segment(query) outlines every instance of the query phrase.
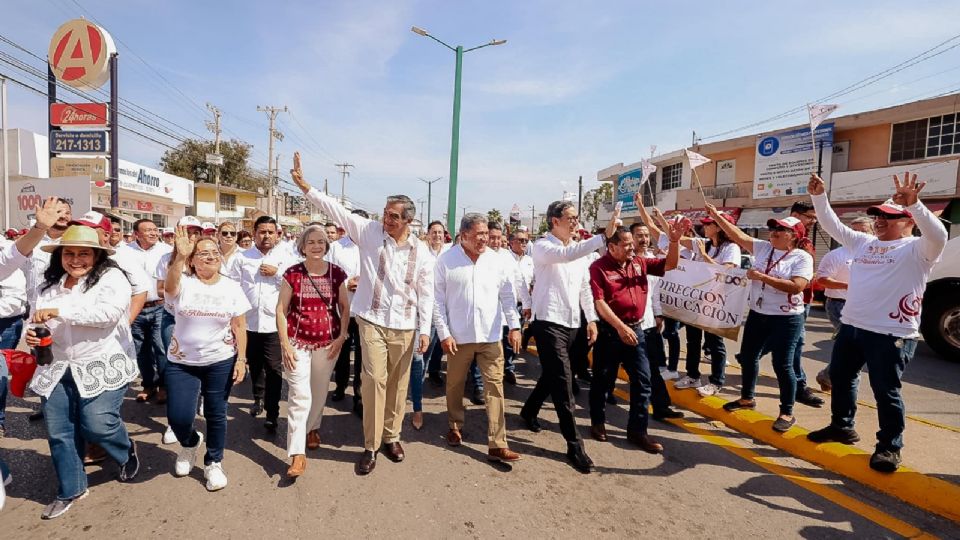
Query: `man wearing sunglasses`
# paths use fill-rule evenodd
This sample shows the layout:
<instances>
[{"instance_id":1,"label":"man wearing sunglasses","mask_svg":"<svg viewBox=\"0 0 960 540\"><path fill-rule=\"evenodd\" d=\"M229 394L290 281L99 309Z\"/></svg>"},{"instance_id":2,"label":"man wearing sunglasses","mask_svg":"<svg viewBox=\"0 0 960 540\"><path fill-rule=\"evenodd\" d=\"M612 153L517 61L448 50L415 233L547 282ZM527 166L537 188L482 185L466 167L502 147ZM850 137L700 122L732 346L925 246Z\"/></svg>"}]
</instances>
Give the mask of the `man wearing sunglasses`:
<instances>
[{"instance_id":1,"label":"man wearing sunglasses","mask_svg":"<svg viewBox=\"0 0 960 540\"><path fill-rule=\"evenodd\" d=\"M868 368L870 383L876 399L879 422L876 449L870 460L870 467L880 472L895 472L900 463L905 423L905 411L900 389L903 372L914 354L918 338L922 298L931 269L941 257L948 236L945 228L918 198L925 185L907 171L902 178L894 176L894 196L882 204L869 207L867 213L876 219L876 236L854 230L840 222L827 200L823 181L816 175L811 176L808 188L824 230L853 253L847 299L841 313L841 323L831 357L829 372L832 386L830 426L807 434L808 439L818 443L832 441L852 444L860 440L854 426L859 373L865 364ZM920 229L921 237L913 236L914 225Z\"/></svg>"}]
</instances>

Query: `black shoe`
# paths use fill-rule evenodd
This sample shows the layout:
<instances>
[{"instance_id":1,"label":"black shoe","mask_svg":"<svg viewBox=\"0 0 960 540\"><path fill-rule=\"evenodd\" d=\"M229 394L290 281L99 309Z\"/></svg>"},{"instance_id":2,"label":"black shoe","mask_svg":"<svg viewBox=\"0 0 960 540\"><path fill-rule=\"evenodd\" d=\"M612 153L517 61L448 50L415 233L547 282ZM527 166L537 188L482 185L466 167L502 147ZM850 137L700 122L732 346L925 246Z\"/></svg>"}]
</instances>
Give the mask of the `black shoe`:
<instances>
[{"instance_id":1,"label":"black shoe","mask_svg":"<svg viewBox=\"0 0 960 540\"><path fill-rule=\"evenodd\" d=\"M684 417L684 413L680 411L674 410L668 406L667 408L653 412L652 417L655 420L660 421L664 421L667 419L678 419Z\"/></svg>"},{"instance_id":2,"label":"black shoe","mask_svg":"<svg viewBox=\"0 0 960 540\"><path fill-rule=\"evenodd\" d=\"M352 410L354 414L362 418L363 414L363 408L362 401L360 400L355 400L354 403L353 408Z\"/></svg>"},{"instance_id":3,"label":"black shoe","mask_svg":"<svg viewBox=\"0 0 960 540\"><path fill-rule=\"evenodd\" d=\"M888 473L892 473L897 470L901 462L901 458L899 450L881 450L877 449L871 457L869 464L871 468L879 472Z\"/></svg>"},{"instance_id":4,"label":"black shoe","mask_svg":"<svg viewBox=\"0 0 960 540\"><path fill-rule=\"evenodd\" d=\"M535 417L529 417L525 415L522 411L520 414L521 419L524 421L526 428L532 432L537 433L541 431L542 427L537 418Z\"/></svg>"},{"instance_id":5,"label":"black shoe","mask_svg":"<svg viewBox=\"0 0 960 540\"><path fill-rule=\"evenodd\" d=\"M568 448L566 456L575 469L582 473L587 474L594 468L594 464L584 450L582 444L578 443L568 443Z\"/></svg>"},{"instance_id":6,"label":"black shoe","mask_svg":"<svg viewBox=\"0 0 960 540\"><path fill-rule=\"evenodd\" d=\"M362 475L366 475L373 471L376 465L376 453L368 450L364 450L356 465L357 474Z\"/></svg>"},{"instance_id":7,"label":"black shoe","mask_svg":"<svg viewBox=\"0 0 960 540\"><path fill-rule=\"evenodd\" d=\"M798 391L796 397L796 401L800 403L811 407L818 408L822 407L824 405L825 401L821 398L809 387L805 387Z\"/></svg>"},{"instance_id":8,"label":"black shoe","mask_svg":"<svg viewBox=\"0 0 960 540\"><path fill-rule=\"evenodd\" d=\"M503 379L507 384L516 385L517 383L517 379L516 374L512 371L505 371Z\"/></svg>"},{"instance_id":9,"label":"black shoe","mask_svg":"<svg viewBox=\"0 0 960 540\"><path fill-rule=\"evenodd\" d=\"M331 401L336 402L342 401L345 397L345 390L341 389L335 389L331 397Z\"/></svg>"},{"instance_id":10,"label":"black shoe","mask_svg":"<svg viewBox=\"0 0 960 540\"><path fill-rule=\"evenodd\" d=\"M251 416L256 417L263 413L263 399L255 399L254 402L249 411Z\"/></svg>"},{"instance_id":11,"label":"black shoe","mask_svg":"<svg viewBox=\"0 0 960 540\"><path fill-rule=\"evenodd\" d=\"M40 421L44 419L44 414L42 410L33 413L29 415L28 420L31 422L35 422Z\"/></svg>"},{"instance_id":12,"label":"black shoe","mask_svg":"<svg viewBox=\"0 0 960 540\"><path fill-rule=\"evenodd\" d=\"M839 442L845 444L853 444L861 440L858 434L853 428L843 428L837 427L830 425L822 429L810 432L807 435L808 440L816 443L833 442Z\"/></svg>"},{"instance_id":13,"label":"black shoe","mask_svg":"<svg viewBox=\"0 0 960 540\"><path fill-rule=\"evenodd\" d=\"M278 418L269 418L269 417L265 420L264 425L265 429L271 432L276 432L278 425Z\"/></svg>"},{"instance_id":14,"label":"black shoe","mask_svg":"<svg viewBox=\"0 0 960 540\"><path fill-rule=\"evenodd\" d=\"M479 388L475 388L470 399L471 403L475 405L485 405L485 400L483 392L483 389Z\"/></svg>"},{"instance_id":15,"label":"black shoe","mask_svg":"<svg viewBox=\"0 0 960 540\"><path fill-rule=\"evenodd\" d=\"M139 471L140 465L135 443L131 438L130 441L130 447L128 451L128 460L120 468L118 480L123 483L132 481L137 475Z\"/></svg>"},{"instance_id":16,"label":"black shoe","mask_svg":"<svg viewBox=\"0 0 960 540\"><path fill-rule=\"evenodd\" d=\"M592 381L592 377L591 372L587 371L577 375L577 379L589 385Z\"/></svg>"},{"instance_id":17,"label":"black shoe","mask_svg":"<svg viewBox=\"0 0 960 540\"><path fill-rule=\"evenodd\" d=\"M580 391L580 387L577 381L573 379L572 384L572 392L574 396L575 396L579 395Z\"/></svg>"},{"instance_id":18,"label":"black shoe","mask_svg":"<svg viewBox=\"0 0 960 540\"><path fill-rule=\"evenodd\" d=\"M612 405L616 405L617 403L617 399L613 393L609 393L606 398L606 403Z\"/></svg>"},{"instance_id":19,"label":"black shoe","mask_svg":"<svg viewBox=\"0 0 960 540\"><path fill-rule=\"evenodd\" d=\"M792 416L788 419L786 419L781 416L777 418L775 422L771 425L773 430L780 433L784 433L788 431L796 422L796 417Z\"/></svg>"}]
</instances>

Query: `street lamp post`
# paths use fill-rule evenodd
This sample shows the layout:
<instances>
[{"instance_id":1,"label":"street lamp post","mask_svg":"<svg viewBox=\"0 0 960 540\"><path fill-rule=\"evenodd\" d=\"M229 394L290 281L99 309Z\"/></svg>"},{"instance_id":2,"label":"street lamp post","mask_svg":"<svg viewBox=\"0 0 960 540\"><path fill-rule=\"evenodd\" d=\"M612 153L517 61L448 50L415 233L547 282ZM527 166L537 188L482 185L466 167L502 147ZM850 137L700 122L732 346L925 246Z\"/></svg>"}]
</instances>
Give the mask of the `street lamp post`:
<instances>
[{"instance_id":1,"label":"street lamp post","mask_svg":"<svg viewBox=\"0 0 960 540\"><path fill-rule=\"evenodd\" d=\"M430 38L454 52L456 57L453 109L451 151L448 196L447 226L449 230L454 230L457 206L456 196L457 192L460 112L461 94L462 59L464 53L486 47L505 44L507 40L492 40L487 43L467 49L462 46L453 47L432 35L425 30L414 25L410 30L419 35Z\"/></svg>"},{"instance_id":2,"label":"street lamp post","mask_svg":"<svg viewBox=\"0 0 960 540\"><path fill-rule=\"evenodd\" d=\"M418 176L419 181L426 183L428 186L427 211L427 223L429 224L432 220L432 184L442 179L442 176L430 181ZM422 208L421 213L422 215Z\"/></svg>"}]
</instances>

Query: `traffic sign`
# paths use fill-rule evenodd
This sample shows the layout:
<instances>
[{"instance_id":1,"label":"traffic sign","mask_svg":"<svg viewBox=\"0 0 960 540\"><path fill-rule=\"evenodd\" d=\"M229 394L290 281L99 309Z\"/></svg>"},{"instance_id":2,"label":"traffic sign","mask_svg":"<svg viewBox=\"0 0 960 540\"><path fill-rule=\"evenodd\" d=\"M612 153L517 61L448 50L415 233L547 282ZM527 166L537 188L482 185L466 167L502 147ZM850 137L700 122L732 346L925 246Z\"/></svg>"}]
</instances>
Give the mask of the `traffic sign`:
<instances>
[{"instance_id":1,"label":"traffic sign","mask_svg":"<svg viewBox=\"0 0 960 540\"><path fill-rule=\"evenodd\" d=\"M106 126L108 122L107 107L106 103L83 103L77 104L56 103L51 104L50 115L50 124L56 126Z\"/></svg>"},{"instance_id":2,"label":"traffic sign","mask_svg":"<svg viewBox=\"0 0 960 540\"><path fill-rule=\"evenodd\" d=\"M219 154L214 154L208 153L205 160L206 164L214 165L223 166L224 162L223 155Z\"/></svg>"},{"instance_id":3,"label":"traffic sign","mask_svg":"<svg viewBox=\"0 0 960 540\"><path fill-rule=\"evenodd\" d=\"M50 152L59 153L102 154L107 152L107 132L94 130L74 131L51 130L49 139L50 143Z\"/></svg>"}]
</instances>

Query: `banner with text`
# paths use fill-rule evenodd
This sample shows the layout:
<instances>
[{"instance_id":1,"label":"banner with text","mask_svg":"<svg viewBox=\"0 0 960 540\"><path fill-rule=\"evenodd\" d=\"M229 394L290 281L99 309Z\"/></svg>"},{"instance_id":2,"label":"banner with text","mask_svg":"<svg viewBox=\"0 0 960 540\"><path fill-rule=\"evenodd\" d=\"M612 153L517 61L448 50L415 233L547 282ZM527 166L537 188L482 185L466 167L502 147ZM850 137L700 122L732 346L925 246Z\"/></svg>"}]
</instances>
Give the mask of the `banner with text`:
<instances>
[{"instance_id":1,"label":"banner with text","mask_svg":"<svg viewBox=\"0 0 960 540\"><path fill-rule=\"evenodd\" d=\"M728 339L738 341L741 327L745 323L750 289L750 283L745 270L693 261L681 260L678 268L667 273L660 281L659 296L663 315Z\"/></svg>"},{"instance_id":2,"label":"banner with text","mask_svg":"<svg viewBox=\"0 0 960 540\"><path fill-rule=\"evenodd\" d=\"M10 179L10 227L19 229L32 227L31 220L35 219L36 210L49 197L59 197L64 199L71 205L71 209L74 216L81 216L91 210L90 189L90 178L85 176L77 176L48 179L22 178Z\"/></svg>"},{"instance_id":3,"label":"banner with text","mask_svg":"<svg viewBox=\"0 0 960 540\"><path fill-rule=\"evenodd\" d=\"M834 123L827 123L819 126L816 131L816 149L812 148L813 144L809 127L794 129L758 136L755 161L755 177L753 187L753 199L763 199L788 196L804 195L811 173L816 171L822 145L822 170L820 175L829 186L831 176L834 133Z\"/></svg>"},{"instance_id":4,"label":"banner with text","mask_svg":"<svg viewBox=\"0 0 960 540\"><path fill-rule=\"evenodd\" d=\"M637 169L618 175L617 182L616 181L614 202L622 202L622 212L633 212L638 210L634 200L634 195L641 190L644 180L643 169Z\"/></svg>"}]
</instances>

